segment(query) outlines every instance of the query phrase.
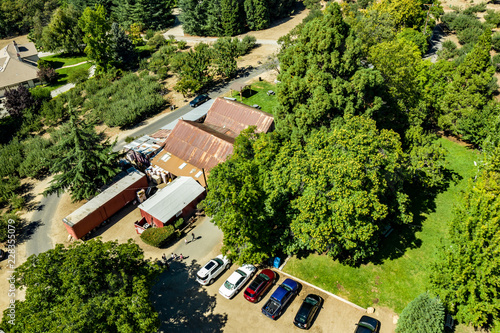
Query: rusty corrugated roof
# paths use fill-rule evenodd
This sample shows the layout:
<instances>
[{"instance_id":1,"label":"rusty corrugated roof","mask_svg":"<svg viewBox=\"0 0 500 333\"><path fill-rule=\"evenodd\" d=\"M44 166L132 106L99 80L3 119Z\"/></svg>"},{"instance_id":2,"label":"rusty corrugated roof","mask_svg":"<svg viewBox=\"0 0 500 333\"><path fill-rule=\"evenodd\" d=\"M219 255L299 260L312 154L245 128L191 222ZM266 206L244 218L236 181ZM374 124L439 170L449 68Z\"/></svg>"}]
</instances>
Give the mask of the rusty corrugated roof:
<instances>
[{"instance_id":1,"label":"rusty corrugated roof","mask_svg":"<svg viewBox=\"0 0 500 333\"><path fill-rule=\"evenodd\" d=\"M192 165L198 168L203 168L209 170L225 160L233 151L234 138L218 132L212 128L208 127L203 124L197 123L191 121L179 120L179 121L166 140L164 150Z\"/></svg>"},{"instance_id":2,"label":"rusty corrugated roof","mask_svg":"<svg viewBox=\"0 0 500 333\"><path fill-rule=\"evenodd\" d=\"M209 110L204 124L224 129L225 133L230 136L235 137L243 130L250 126L254 125L257 127L256 132L262 132L266 133L272 129L274 123L274 119L272 115L268 113L246 105L242 103L221 98L217 98Z\"/></svg>"}]
</instances>

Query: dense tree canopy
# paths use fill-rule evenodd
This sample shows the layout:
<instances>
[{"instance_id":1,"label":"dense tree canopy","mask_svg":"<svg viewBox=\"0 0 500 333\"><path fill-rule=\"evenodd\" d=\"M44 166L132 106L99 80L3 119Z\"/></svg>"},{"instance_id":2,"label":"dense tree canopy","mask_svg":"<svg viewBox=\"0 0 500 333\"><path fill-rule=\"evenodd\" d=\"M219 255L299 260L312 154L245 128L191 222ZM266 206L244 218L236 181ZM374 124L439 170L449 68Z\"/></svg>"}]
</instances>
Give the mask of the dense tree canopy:
<instances>
[{"instance_id":1,"label":"dense tree canopy","mask_svg":"<svg viewBox=\"0 0 500 333\"><path fill-rule=\"evenodd\" d=\"M491 325L493 321L500 319L500 301L499 297L500 287L500 251L498 245L500 241L500 173L492 168L488 167L479 174L477 180L470 183L454 213L454 217L449 226L449 244L445 244L440 251L439 261L433 266L432 285L442 300L458 321L478 327Z\"/></svg>"},{"instance_id":2,"label":"dense tree canopy","mask_svg":"<svg viewBox=\"0 0 500 333\"><path fill-rule=\"evenodd\" d=\"M239 137L232 157L225 163L219 165L210 173L207 211L224 233L224 249L237 259L258 262L267 254L273 254L280 248L292 254L300 249L314 250L321 252L328 251L329 255L349 263L359 263L373 255L377 249L378 240L382 227L388 223L408 223L413 219L407 210L408 198L402 191L403 154L397 133L385 130L378 131L373 120L361 117L349 117L342 123L329 130L323 129L314 132L306 138L304 145L288 140L280 142L279 133L254 139L250 136Z\"/></svg>"},{"instance_id":3,"label":"dense tree canopy","mask_svg":"<svg viewBox=\"0 0 500 333\"><path fill-rule=\"evenodd\" d=\"M99 5L92 9L88 6L84 11L78 22L79 27L83 31L84 35L83 39L86 44L85 52L89 58L102 68L106 68L111 59L110 54L110 33L109 35L110 26L106 16L105 8L101 5Z\"/></svg>"},{"instance_id":4,"label":"dense tree canopy","mask_svg":"<svg viewBox=\"0 0 500 333\"><path fill-rule=\"evenodd\" d=\"M361 48L360 40L355 38L349 26L344 21L338 4L331 4L327 8L324 15L307 23L299 32L297 38L287 44L279 57L281 69L278 79L283 83L278 86L278 98L280 105L277 110L278 116L278 126L280 130L291 131L298 137L302 137L312 129L328 125L336 116L364 114L370 116L382 107L383 102L381 97L377 95L377 90L381 90L382 78L379 72L361 67Z\"/></svg>"},{"instance_id":5,"label":"dense tree canopy","mask_svg":"<svg viewBox=\"0 0 500 333\"><path fill-rule=\"evenodd\" d=\"M72 200L77 201L89 198L96 194L99 187L109 182L118 172L117 163L119 154L112 151L112 146L107 142L101 143L102 137L96 134L92 126L77 120L75 116L72 116L68 124L62 129L65 133L56 144L54 148L57 155L50 169L52 173L56 174L49 187L44 191L44 195L55 193L61 194L69 190Z\"/></svg>"},{"instance_id":6,"label":"dense tree canopy","mask_svg":"<svg viewBox=\"0 0 500 333\"><path fill-rule=\"evenodd\" d=\"M39 332L138 332L150 333L157 330L159 325L158 315L154 310L149 299L149 291L155 278L159 272L159 268L144 259L143 251L134 243L103 242L98 239L72 245L66 249L61 243L53 249L35 256L30 256L14 273L16 286L26 290L25 301L16 301L16 316L14 325L9 324L8 309L4 313L1 328L6 332L12 333Z\"/></svg>"},{"instance_id":7,"label":"dense tree canopy","mask_svg":"<svg viewBox=\"0 0 500 333\"><path fill-rule=\"evenodd\" d=\"M78 21L80 17L80 12L73 6L71 5L66 7L61 7L56 10L52 16L50 23L43 29L42 38L42 44L47 51L58 52L62 51L68 53L83 53L83 32L78 24Z\"/></svg>"}]
</instances>

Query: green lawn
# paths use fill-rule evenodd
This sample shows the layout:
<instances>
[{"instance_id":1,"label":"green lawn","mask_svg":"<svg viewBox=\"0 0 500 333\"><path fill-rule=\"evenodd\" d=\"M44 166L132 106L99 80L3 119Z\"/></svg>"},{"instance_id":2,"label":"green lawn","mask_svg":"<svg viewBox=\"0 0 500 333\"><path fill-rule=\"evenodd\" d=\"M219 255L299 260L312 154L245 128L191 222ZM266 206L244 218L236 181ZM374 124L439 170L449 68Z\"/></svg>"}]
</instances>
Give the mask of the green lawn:
<instances>
[{"instance_id":1,"label":"green lawn","mask_svg":"<svg viewBox=\"0 0 500 333\"><path fill-rule=\"evenodd\" d=\"M58 82L53 85L47 86L51 91L56 89L68 83L68 77L70 73L78 69L83 68L87 69L87 70L93 65L90 63L86 63L81 65L62 69L57 69L56 71L59 75Z\"/></svg>"},{"instance_id":2,"label":"green lawn","mask_svg":"<svg viewBox=\"0 0 500 333\"><path fill-rule=\"evenodd\" d=\"M426 200L422 198L416 202L415 208L427 207L427 212L416 214L414 223L410 228L394 230L390 236L384 241L380 262L375 264L371 263L357 268L346 266L323 255L314 254L300 259L294 257L290 259L285 267L285 271L349 300L363 307L382 305L390 308L399 313L415 297L428 289L429 264L434 261L436 250L441 244L442 237L446 237L447 223L451 218L453 206L459 196L461 190L465 189L469 177L477 171L472 161L480 159L477 153L441 137L438 141L448 150L447 159L449 169L456 174L450 182L448 188L443 192L436 195L435 200Z\"/></svg>"},{"instance_id":3,"label":"green lawn","mask_svg":"<svg viewBox=\"0 0 500 333\"><path fill-rule=\"evenodd\" d=\"M63 54L59 54L55 55L43 57L41 59L51 62L51 66L54 68L59 68L65 66L72 65L83 62L88 60L89 59L85 56L79 55L81 56L71 56Z\"/></svg>"},{"instance_id":4,"label":"green lawn","mask_svg":"<svg viewBox=\"0 0 500 333\"><path fill-rule=\"evenodd\" d=\"M278 103L276 95L272 95L268 96L267 93L268 90L272 90L276 92L276 87L275 85L265 81L261 81L252 83L250 89L244 91L243 96L242 103L252 106L252 105L256 104L260 106L261 110L269 113L274 114L273 108L278 105ZM232 97L237 98L238 101L240 101L240 96L239 92L233 91Z\"/></svg>"}]
</instances>

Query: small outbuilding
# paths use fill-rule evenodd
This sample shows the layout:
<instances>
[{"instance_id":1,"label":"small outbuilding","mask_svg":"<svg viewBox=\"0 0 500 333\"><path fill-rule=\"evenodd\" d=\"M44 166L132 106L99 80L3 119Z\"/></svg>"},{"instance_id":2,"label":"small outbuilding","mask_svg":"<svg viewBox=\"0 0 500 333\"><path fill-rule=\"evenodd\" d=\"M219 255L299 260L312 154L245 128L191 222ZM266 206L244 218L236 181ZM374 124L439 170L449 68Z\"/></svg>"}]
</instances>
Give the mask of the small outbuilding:
<instances>
[{"instance_id":1,"label":"small outbuilding","mask_svg":"<svg viewBox=\"0 0 500 333\"><path fill-rule=\"evenodd\" d=\"M132 201L136 199L136 192L140 190L148 187L148 182L145 174L133 169L133 170L108 188L63 219L66 228L69 234L76 239L80 239L113 215Z\"/></svg>"},{"instance_id":2,"label":"small outbuilding","mask_svg":"<svg viewBox=\"0 0 500 333\"><path fill-rule=\"evenodd\" d=\"M206 194L204 187L192 178L180 176L166 186L154 194L139 206L141 214L148 224L158 227L162 227L166 225L174 223L177 219L182 218L186 219L192 215L195 211L198 203L203 200Z\"/></svg>"}]
</instances>

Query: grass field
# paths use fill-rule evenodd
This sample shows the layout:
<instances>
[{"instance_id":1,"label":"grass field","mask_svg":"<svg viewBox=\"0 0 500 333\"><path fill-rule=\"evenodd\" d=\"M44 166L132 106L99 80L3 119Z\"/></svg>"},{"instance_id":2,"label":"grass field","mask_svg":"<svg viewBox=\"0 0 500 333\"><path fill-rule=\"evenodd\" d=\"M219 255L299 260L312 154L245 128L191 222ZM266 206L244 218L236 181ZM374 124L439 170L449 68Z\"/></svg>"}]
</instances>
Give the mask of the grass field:
<instances>
[{"instance_id":1,"label":"grass field","mask_svg":"<svg viewBox=\"0 0 500 333\"><path fill-rule=\"evenodd\" d=\"M276 91L276 87L275 85L265 81L261 81L252 83L250 89L244 91L242 95L243 95L242 103L252 106L252 105L256 104L260 106L261 110L269 113L274 114L273 108L278 105L278 103L276 95L272 95L268 96L267 91L271 90ZM232 97L237 98L238 101L240 101L240 96L239 92L233 92Z\"/></svg>"},{"instance_id":2,"label":"grass field","mask_svg":"<svg viewBox=\"0 0 500 333\"><path fill-rule=\"evenodd\" d=\"M83 62L88 60L89 59L85 56L70 56L63 54L59 54L50 56L40 58L42 59L51 62L51 66L56 69L65 66L72 65Z\"/></svg>"},{"instance_id":3,"label":"grass field","mask_svg":"<svg viewBox=\"0 0 500 333\"><path fill-rule=\"evenodd\" d=\"M382 305L390 308L400 313L407 304L417 296L428 289L429 264L433 262L437 249L442 243L442 238L446 237L447 223L451 218L453 206L460 195L461 190L465 189L469 178L475 174L476 170L473 161L479 158L477 153L446 139L442 138L438 141L448 150L447 159L448 167L452 174L448 186L443 192L436 194L435 198L416 198L414 206L414 223L405 229L395 229L387 239L385 239L379 262L367 264L357 268L346 266L323 255L310 255L304 258L293 257L288 262L284 270L289 273L345 298L363 307Z\"/></svg>"},{"instance_id":4,"label":"grass field","mask_svg":"<svg viewBox=\"0 0 500 333\"><path fill-rule=\"evenodd\" d=\"M86 63L81 65L67 68L59 69L55 70L59 75L58 81L54 85L48 86L47 86L51 91L60 87L68 83L68 77L70 73L78 69L83 68L87 69L87 70L93 65L90 63Z\"/></svg>"}]
</instances>

